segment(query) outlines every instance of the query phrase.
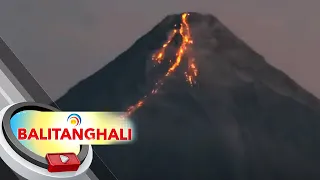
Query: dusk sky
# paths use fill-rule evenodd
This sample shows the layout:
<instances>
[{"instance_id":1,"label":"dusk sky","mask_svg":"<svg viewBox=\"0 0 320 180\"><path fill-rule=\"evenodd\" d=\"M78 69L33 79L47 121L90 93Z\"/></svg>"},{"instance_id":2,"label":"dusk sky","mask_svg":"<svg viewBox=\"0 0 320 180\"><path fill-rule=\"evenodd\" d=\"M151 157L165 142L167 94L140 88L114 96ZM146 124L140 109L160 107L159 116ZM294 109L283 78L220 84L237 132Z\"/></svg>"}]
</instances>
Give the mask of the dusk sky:
<instances>
[{"instance_id":1,"label":"dusk sky","mask_svg":"<svg viewBox=\"0 0 320 180\"><path fill-rule=\"evenodd\" d=\"M314 0L214 0L170 0L154 1L142 0L128 1L82 0L54 1L32 0L24 1L20 0L1 0L0 11L0 35L54 100L62 95L71 87L81 80L92 74L112 60L118 55L131 46L133 42L143 35L167 15L187 11L194 11L212 14L217 17L229 28L259 53L265 57L268 62L284 71L301 85L320 98L320 85L318 80L320 73L319 49L320 45L320 25L319 16L320 1Z\"/></svg>"}]
</instances>

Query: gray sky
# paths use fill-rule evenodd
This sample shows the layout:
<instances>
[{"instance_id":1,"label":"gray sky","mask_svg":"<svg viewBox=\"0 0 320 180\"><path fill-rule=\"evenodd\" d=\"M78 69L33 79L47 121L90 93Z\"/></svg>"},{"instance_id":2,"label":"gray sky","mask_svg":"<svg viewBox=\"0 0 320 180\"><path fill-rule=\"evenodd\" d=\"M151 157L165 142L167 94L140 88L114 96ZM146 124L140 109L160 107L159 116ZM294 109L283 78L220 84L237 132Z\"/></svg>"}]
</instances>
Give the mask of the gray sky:
<instances>
[{"instance_id":1,"label":"gray sky","mask_svg":"<svg viewBox=\"0 0 320 180\"><path fill-rule=\"evenodd\" d=\"M266 58L268 62L283 70L309 91L320 97L320 85L317 80L320 76L319 65L320 29L319 12L320 1L316 0L186 0L163 0L159 1L147 0L119 0L110 2L105 0L57 0L53 1L35 0L1 0L0 13L0 35L6 42L54 100L82 79L92 74L130 46L133 42L149 30L168 14L186 11L194 11L210 13L216 16L226 25L253 48Z\"/></svg>"}]
</instances>

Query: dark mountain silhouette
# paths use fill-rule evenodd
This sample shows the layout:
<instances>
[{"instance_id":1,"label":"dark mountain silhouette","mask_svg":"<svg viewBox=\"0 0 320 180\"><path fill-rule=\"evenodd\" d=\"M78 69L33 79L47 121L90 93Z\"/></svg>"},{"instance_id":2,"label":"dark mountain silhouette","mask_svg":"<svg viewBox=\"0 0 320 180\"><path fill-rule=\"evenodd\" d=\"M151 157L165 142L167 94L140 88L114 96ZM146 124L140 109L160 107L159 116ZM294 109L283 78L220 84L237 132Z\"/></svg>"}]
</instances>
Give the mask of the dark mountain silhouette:
<instances>
[{"instance_id":1,"label":"dark mountain silhouette","mask_svg":"<svg viewBox=\"0 0 320 180\"><path fill-rule=\"evenodd\" d=\"M273 67L265 62L264 58L255 52L231 32L213 16L194 13L190 13L189 20L194 41L193 52L199 71L196 86L191 87L185 82L183 74L184 64L171 76L165 80L165 84L156 95L150 97L142 107L135 112L132 116L138 127L138 140L134 145L118 146L96 146L95 149L119 180L168 180L273 180L296 179L307 180L320 178L320 101L302 88L282 72ZM96 73L82 81L56 102L62 110L111 111L122 111L139 100L144 95L151 90L156 79L163 75L168 67L169 59L181 41L181 37L177 35L166 54L166 63L153 68L151 56L165 41L174 24L180 24L180 15L169 15L148 33L137 41L126 51Z\"/></svg>"}]
</instances>

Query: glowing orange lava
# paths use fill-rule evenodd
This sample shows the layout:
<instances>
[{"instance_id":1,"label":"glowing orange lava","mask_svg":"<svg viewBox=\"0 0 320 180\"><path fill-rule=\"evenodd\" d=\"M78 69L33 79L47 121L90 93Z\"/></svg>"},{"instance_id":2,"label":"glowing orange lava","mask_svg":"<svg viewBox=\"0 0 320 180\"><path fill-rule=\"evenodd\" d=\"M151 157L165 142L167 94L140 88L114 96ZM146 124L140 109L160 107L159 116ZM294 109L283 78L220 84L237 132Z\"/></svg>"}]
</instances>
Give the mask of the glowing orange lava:
<instances>
[{"instance_id":1,"label":"glowing orange lava","mask_svg":"<svg viewBox=\"0 0 320 180\"><path fill-rule=\"evenodd\" d=\"M188 61L188 70L189 71L185 72L186 80L192 87L196 82L195 77L199 76L198 75L198 70L195 63L195 59L193 58L189 58Z\"/></svg>"},{"instance_id":2,"label":"glowing orange lava","mask_svg":"<svg viewBox=\"0 0 320 180\"><path fill-rule=\"evenodd\" d=\"M157 53L153 54L152 58L155 62L156 61L159 65L164 58L164 54L168 45L170 44L173 38L174 38L178 31L175 29L174 29L169 36L167 40L162 46L161 48Z\"/></svg>"},{"instance_id":3,"label":"glowing orange lava","mask_svg":"<svg viewBox=\"0 0 320 180\"><path fill-rule=\"evenodd\" d=\"M167 41L165 42L160 50L152 56L154 61L157 63L161 63L161 62L164 58L164 54L166 50L167 47L177 33L178 33L178 31L182 38L182 41L176 53L176 57L174 62L169 68L166 73L164 77L167 77L174 73L176 69L180 66L182 59L186 54L187 50L191 49L190 45L194 44L193 43L189 25L187 21L188 13L183 13L181 17L181 23L179 31L175 29L172 32L169 36ZM144 105L144 104L148 97L154 94L156 94L163 84L163 79L162 77L155 85L155 86L148 96L147 94L135 104L136 105L131 106L127 109L126 116L129 116L139 108ZM186 80L190 85L194 85L196 81L195 82L195 78L198 74L198 70L195 64L195 59L193 58L189 58L188 61L188 70L185 72Z\"/></svg>"}]
</instances>

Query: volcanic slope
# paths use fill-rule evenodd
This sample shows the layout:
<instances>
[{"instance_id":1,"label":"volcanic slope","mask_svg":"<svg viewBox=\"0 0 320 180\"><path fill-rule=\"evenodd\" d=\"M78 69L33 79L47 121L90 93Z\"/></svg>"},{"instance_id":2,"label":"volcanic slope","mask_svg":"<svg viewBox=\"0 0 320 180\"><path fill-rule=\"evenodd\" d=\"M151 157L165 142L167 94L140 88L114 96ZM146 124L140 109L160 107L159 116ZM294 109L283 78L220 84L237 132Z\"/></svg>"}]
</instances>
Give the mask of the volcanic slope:
<instances>
[{"instance_id":1,"label":"volcanic slope","mask_svg":"<svg viewBox=\"0 0 320 180\"><path fill-rule=\"evenodd\" d=\"M118 178L120 180L164 179L175 180L204 180L208 179L235 180L249 180L320 179L320 173L320 105L319 100L299 86L284 73L268 64L263 57L255 52L213 16L196 13L169 15L148 33L135 42L130 48L96 73L77 84L55 103L63 110L76 111L124 111L137 123L138 133L138 140L134 145L118 146L95 146L95 150Z\"/></svg>"}]
</instances>

